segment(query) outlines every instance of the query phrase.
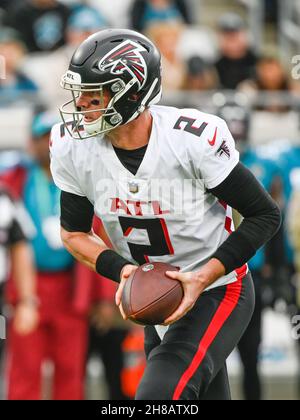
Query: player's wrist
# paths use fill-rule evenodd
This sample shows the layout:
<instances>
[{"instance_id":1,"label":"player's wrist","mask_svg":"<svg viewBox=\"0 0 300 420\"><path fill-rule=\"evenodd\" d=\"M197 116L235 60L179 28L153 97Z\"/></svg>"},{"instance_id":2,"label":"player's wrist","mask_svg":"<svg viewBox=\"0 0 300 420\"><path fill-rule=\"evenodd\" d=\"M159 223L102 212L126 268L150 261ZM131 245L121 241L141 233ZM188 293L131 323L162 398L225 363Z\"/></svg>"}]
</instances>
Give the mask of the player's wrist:
<instances>
[{"instance_id":1,"label":"player's wrist","mask_svg":"<svg viewBox=\"0 0 300 420\"><path fill-rule=\"evenodd\" d=\"M132 263L127 260L113 250L108 249L101 252L96 260L96 264L95 268L97 273L102 276L110 279L120 284L122 269L127 265L132 265Z\"/></svg>"},{"instance_id":2,"label":"player's wrist","mask_svg":"<svg viewBox=\"0 0 300 420\"><path fill-rule=\"evenodd\" d=\"M126 267L131 267L135 269L138 267L132 264L133 263L129 263L125 265L124 265L122 269L121 268L120 278L122 279L126 269Z\"/></svg>"},{"instance_id":3,"label":"player's wrist","mask_svg":"<svg viewBox=\"0 0 300 420\"><path fill-rule=\"evenodd\" d=\"M198 273L198 280L204 287L208 287L216 281L225 274L225 268L223 264L218 259L214 258L212 258L208 263L204 265Z\"/></svg>"}]
</instances>

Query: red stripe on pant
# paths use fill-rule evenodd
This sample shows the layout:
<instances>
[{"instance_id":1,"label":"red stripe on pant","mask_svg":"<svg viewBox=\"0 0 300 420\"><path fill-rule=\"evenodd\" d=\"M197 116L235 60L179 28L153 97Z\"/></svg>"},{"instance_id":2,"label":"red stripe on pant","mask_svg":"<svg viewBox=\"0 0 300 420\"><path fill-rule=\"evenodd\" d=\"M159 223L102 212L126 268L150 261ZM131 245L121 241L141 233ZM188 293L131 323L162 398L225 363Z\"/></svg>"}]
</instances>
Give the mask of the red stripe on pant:
<instances>
[{"instance_id":1,"label":"red stripe on pant","mask_svg":"<svg viewBox=\"0 0 300 420\"><path fill-rule=\"evenodd\" d=\"M199 344L198 349L190 365L182 376L177 386L173 395L173 400L179 400L180 397L189 381L201 364L204 359L208 349L225 323L237 305L241 294L242 286L242 281L247 272L247 264L236 271L237 275L237 281L227 286L226 293L207 330Z\"/></svg>"}]
</instances>

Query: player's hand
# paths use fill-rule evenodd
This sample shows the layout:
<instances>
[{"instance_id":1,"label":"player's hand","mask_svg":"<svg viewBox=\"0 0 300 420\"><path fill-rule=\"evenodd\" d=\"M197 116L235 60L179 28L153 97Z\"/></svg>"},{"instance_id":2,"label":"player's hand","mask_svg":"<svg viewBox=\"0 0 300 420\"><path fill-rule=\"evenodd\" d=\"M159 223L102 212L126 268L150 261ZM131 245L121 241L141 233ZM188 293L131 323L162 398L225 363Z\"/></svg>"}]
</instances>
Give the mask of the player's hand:
<instances>
[{"instance_id":1,"label":"player's hand","mask_svg":"<svg viewBox=\"0 0 300 420\"><path fill-rule=\"evenodd\" d=\"M181 303L175 312L169 317L165 321L163 325L169 325L175 322L181 318L189 311L192 309L197 299L207 286L205 280L196 272L192 272L182 273L175 271L167 271L166 274L169 277L181 281L184 293Z\"/></svg>"},{"instance_id":2,"label":"player's hand","mask_svg":"<svg viewBox=\"0 0 300 420\"><path fill-rule=\"evenodd\" d=\"M38 310L36 306L26 302L22 302L17 305L15 312L13 324L15 331L19 334L24 336L29 334L33 332L37 328L39 321L39 314Z\"/></svg>"},{"instance_id":3,"label":"player's hand","mask_svg":"<svg viewBox=\"0 0 300 420\"><path fill-rule=\"evenodd\" d=\"M121 280L115 296L115 301L117 306L118 306L122 316L124 320L128 319L124 313L121 302L123 290L126 282L127 280L131 275L133 273L137 270L138 266L128 264L124 266L121 272Z\"/></svg>"},{"instance_id":4,"label":"player's hand","mask_svg":"<svg viewBox=\"0 0 300 420\"><path fill-rule=\"evenodd\" d=\"M199 272L191 272L183 273L175 271L167 271L166 273L168 277L181 281L184 293L184 296L177 310L169 317L165 320L164 325L169 325L175 322L184 316L192 308L199 297L207 287L214 283L219 278L225 274L225 267L218 259L213 258L203 266Z\"/></svg>"}]
</instances>

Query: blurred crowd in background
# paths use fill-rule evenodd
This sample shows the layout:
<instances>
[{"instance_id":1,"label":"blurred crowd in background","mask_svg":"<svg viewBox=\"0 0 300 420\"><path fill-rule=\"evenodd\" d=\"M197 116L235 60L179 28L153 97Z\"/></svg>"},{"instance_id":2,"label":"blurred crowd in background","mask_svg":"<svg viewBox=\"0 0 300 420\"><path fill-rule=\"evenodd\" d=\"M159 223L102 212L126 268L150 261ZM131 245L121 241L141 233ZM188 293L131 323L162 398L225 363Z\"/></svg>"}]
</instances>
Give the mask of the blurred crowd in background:
<instances>
[{"instance_id":1,"label":"blurred crowd in background","mask_svg":"<svg viewBox=\"0 0 300 420\"><path fill-rule=\"evenodd\" d=\"M143 350L143 327L122 321L114 303L115 285L76 263L62 246L59 233L59 192L53 183L49 169L48 144L52 125L59 121L58 109L67 99L59 84L75 49L88 36L101 29L113 27L134 29L143 33L155 43L162 53L163 104L180 107L194 107L217 114L226 120L235 139L244 164L249 167L281 207L284 219L281 230L266 248L258 253L249 264L255 281L257 300L254 317L238 348L244 372L240 384L244 398L255 400L266 398L260 366L264 357L283 365L289 367L290 347L275 341L272 355L263 349L264 337L270 333L264 329L264 314L271 311L289 320L284 324L295 361L291 368L294 381L294 398L300 397L300 340L292 339L293 317L300 313L300 82L300 13L300 0L82 0L0 0L0 300L1 312L7 320L6 340L0 340L2 357L0 386L2 398L17 399L129 399L133 397L145 365ZM273 320L270 325L274 336L282 335L279 323ZM103 233L100 219L95 221L95 231ZM104 378L105 387L96 383Z\"/></svg>"}]
</instances>

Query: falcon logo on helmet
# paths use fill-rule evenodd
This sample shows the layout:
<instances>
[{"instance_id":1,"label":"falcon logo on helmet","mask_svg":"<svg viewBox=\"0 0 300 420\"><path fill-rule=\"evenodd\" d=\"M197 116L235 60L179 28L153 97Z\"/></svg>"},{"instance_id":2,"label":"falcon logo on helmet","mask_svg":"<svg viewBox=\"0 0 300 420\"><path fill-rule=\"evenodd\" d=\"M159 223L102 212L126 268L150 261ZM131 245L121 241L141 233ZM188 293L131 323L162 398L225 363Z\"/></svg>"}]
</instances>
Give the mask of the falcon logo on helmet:
<instances>
[{"instance_id":1,"label":"falcon logo on helmet","mask_svg":"<svg viewBox=\"0 0 300 420\"><path fill-rule=\"evenodd\" d=\"M131 40L127 40L119 45L111 51L101 59L98 65L100 70L103 71L110 69L110 73L114 75L118 75L122 74L126 71L136 78L139 85L139 89L142 89L147 79L147 67L144 59L141 53L144 51L148 52L143 46Z\"/></svg>"}]
</instances>

